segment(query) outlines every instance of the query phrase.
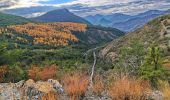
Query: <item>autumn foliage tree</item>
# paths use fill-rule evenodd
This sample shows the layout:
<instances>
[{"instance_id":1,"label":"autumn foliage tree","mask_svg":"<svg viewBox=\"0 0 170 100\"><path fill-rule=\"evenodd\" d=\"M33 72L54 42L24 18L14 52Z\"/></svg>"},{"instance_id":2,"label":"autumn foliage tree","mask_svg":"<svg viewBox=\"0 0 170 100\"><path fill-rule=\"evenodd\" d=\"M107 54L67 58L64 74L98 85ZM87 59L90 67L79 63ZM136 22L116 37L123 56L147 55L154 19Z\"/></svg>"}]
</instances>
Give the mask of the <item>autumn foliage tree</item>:
<instances>
[{"instance_id":1,"label":"autumn foliage tree","mask_svg":"<svg viewBox=\"0 0 170 100\"><path fill-rule=\"evenodd\" d=\"M58 23L50 23L38 24L30 23L23 25L17 25L9 26L8 28L9 30L13 30L17 32L18 33L24 34L28 34L28 35L33 37L34 38L33 42L35 43L33 44L38 44L55 45L68 45L70 41L74 42L78 42L78 40L75 35L72 34L72 32L85 32L87 27L87 25L86 24L82 24L67 22L62 22Z\"/></svg>"}]
</instances>

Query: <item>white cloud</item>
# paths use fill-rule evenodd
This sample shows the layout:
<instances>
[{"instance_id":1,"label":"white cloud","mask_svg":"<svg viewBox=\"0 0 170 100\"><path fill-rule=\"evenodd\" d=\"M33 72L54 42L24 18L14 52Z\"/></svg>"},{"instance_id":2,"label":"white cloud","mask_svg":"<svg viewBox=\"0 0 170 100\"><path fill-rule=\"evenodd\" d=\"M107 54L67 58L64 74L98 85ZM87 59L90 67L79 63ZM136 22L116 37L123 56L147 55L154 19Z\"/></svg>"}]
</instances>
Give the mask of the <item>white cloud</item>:
<instances>
[{"instance_id":1,"label":"white cloud","mask_svg":"<svg viewBox=\"0 0 170 100\"><path fill-rule=\"evenodd\" d=\"M165 9L163 10L170 9L170 0L75 0L70 2L59 4L42 4L39 2L45 1L47 2L52 0L0 0L0 10L9 9L26 8L31 8L32 6L36 7L41 6L50 6L58 8L63 7L65 7L77 14L82 16L98 14L104 14L117 13L122 12L120 13L134 14L148 10L158 9L160 10ZM40 12L31 12L36 14L33 15L39 15L37 14L42 12L42 11ZM47 9L46 11L48 11ZM45 12L44 10L43 12Z\"/></svg>"},{"instance_id":2,"label":"white cloud","mask_svg":"<svg viewBox=\"0 0 170 100\"><path fill-rule=\"evenodd\" d=\"M12 9L25 7L38 6L42 6L40 5L44 6L39 2L44 1L51 1L49 0L0 0L0 6L8 6L3 8L4 9Z\"/></svg>"},{"instance_id":3,"label":"white cloud","mask_svg":"<svg viewBox=\"0 0 170 100\"><path fill-rule=\"evenodd\" d=\"M90 10L86 12L82 12L81 16L91 15L100 14L121 13L119 12L124 13L130 14L129 13L133 14L143 12L149 10L157 9L162 10L170 9L170 0L76 0L74 1L58 5L54 5L57 7L63 7L63 6L65 7L78 4L80 5L80 4L87 8L92 8L92 6L95 10L96 11L92 11ZM80 9L73 9L73 11L78 10L82 10ZM105 8L102 7L105 6ZM80 13L79 11L78 13Z\"/></svg>"}]
</instances>

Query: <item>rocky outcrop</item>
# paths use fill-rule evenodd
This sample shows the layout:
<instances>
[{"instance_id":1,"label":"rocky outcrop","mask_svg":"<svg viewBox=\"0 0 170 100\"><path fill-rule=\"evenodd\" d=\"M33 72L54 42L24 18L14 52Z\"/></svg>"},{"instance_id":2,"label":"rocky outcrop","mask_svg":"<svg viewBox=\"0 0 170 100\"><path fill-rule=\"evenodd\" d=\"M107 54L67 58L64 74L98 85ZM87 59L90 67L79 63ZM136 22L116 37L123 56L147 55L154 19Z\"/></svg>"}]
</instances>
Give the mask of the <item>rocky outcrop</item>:
<instances>
[{"instance_id":1,"label":"rocky outcrop","mask_svg":"<svg viewBox=\"0 0 170 100\"><path fill-rule=\"evenodd\" d=\"M43 82L45 81L41 81L35 82L31 79L30 79L26 81L23 80L17 83L1 83L0 86L0 100L36 100L41 99L41 97L46 95L47 94L51 92L60 93L64 92L64 91L61 84L56 80L48 79L50 80Z\"/></svg>"}]
</instances>

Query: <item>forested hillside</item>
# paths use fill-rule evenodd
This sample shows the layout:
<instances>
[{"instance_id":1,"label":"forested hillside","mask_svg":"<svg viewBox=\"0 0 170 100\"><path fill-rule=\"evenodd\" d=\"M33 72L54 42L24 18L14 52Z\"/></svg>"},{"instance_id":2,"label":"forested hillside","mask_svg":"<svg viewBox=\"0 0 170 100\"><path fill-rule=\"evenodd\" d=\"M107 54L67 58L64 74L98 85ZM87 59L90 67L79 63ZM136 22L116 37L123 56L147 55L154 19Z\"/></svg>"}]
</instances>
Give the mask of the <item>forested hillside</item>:
<instances>
[{"instance_id":1,"label":"forested hillside","mask_svg":"<svg viewBox=\"0 0 170 100\"><path fill-rule=\"evenodd\" d=\"M0 26L6 26L10 25L23 24L30 22L32 22L30 20L22 17L8 14L0 13Z\"/></svg>"},{"instance_id":2,"label":"forested hillside","mask_svg":"<svg viewBox=\"0 0 170 100\"><path fill-rule=\"evenodd\" d=\"M30 23L22 25L13 25L2 28L1 29L1 35L2 35L7 39L9 39L9 41L13 41L13 43L16 43L20 45L38 45L57 46L63 46L77 44L98 44L104 42L110 41L113 39L123 35L124 33L116 29L112 29L99 27L95 26L96 27L90 26L88 26L85 24L72 23L68 22L63 23L59 22L61 23Z\"/></svg>"}]
</instances>

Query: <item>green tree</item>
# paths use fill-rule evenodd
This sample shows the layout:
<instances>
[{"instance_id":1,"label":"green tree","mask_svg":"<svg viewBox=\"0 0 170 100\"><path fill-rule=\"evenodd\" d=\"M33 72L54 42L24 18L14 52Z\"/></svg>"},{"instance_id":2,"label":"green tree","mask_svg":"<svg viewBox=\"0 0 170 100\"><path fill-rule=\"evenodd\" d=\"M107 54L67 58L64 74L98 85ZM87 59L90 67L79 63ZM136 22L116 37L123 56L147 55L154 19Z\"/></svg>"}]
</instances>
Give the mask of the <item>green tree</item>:
<instances>
[{"instance_id":1,"label":"green tree","mask_svg":"<svg viewBox=\"0 0 170 100\"><path fill-rule=\"evenodd\" d=\"M144 45L142 44L143 43L138 40L140 39L136 39L132 40L130 44L127 46L122 47L120 50L120 55L118 61L119 66L121 67L123 66L125 72L128 73L132 74L136 74L137 70L139 70L139 68L142 64L144 59L145 52Z\"/></svg>"},{"instance_id":2,"label":"green tree","mask_svg":"<svg viewBox=\"0 0 170 100\"><path fill-rule=\"evenodd\" d=\"M6 60L3 55L6 51L8 46L8 43L5 41L0 41L0 65L4 65L5 64L5 60Z\"/></svg>"},{"instance_id":3,"label":"green tree","mask_svg":"<svg viewBox=\"0 0 170 100\"><path fill-rule=\"evenodd\" d=\"M142 79L146 79L150 81L153 87L156 87L157 84L156 84L159 79L166 79L166 77L168 74L168 73L162 66L161 58L160 53L159 47L151 46L153 47L149 48L148 53L143 64L140 68L139 72L140 76Z\"/></svg>"}]
</instances>

